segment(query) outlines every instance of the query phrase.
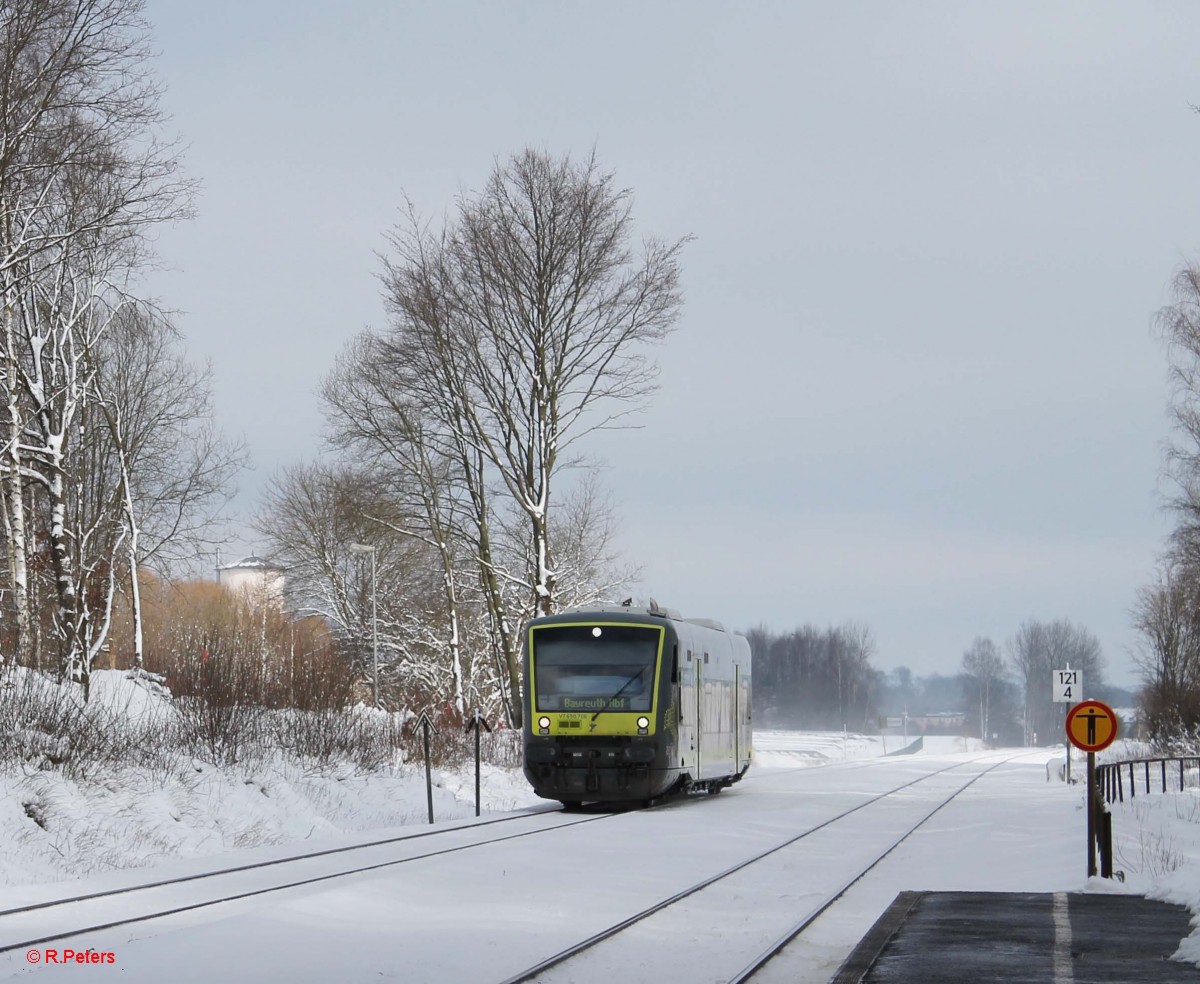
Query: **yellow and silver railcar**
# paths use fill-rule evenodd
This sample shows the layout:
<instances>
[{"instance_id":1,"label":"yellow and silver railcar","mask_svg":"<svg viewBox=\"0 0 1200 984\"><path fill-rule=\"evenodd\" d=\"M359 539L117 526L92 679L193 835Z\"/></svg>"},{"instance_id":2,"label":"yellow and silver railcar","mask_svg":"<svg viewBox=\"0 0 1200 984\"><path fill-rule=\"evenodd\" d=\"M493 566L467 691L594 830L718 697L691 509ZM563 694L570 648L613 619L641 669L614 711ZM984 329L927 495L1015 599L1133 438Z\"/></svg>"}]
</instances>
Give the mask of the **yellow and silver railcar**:
<instances>
[{"instance_id":1,"label":"yellow and silver railcar","mask_svg":"<svg viewBox=\"0 0 1200 984\"><path fill-rule=\"evenodd\" d=\"M572 610L528 622L524 635L524 772L537 794L572 807L586 801L612 803L648 801L675 791L706 790L714 794L741 778L751 763L751 661L748 640L707 619L689 620L652 602L647 609L604 605Z\"/></svg>"}]
</instances>

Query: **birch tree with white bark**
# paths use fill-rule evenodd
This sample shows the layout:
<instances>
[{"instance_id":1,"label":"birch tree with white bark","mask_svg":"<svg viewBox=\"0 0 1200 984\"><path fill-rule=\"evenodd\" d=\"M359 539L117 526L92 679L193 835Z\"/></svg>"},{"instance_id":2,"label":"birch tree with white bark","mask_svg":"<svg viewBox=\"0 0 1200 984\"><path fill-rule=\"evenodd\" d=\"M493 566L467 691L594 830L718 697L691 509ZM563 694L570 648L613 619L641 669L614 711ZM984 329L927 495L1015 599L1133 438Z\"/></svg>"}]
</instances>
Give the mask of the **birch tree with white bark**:
<instances>
[{"instance_id":1,"label":"birch tree with white bark","mask_svg":"<svg viewBox=\"0 0 1200 984\"><path fill-rule=\"evenodd\" d=\"M382 275L389 314L388 341L403 357L405 387L424 388L423 410L435 415L443 428L479 458L525 520L528 566L520 578L529 585L529 610L547 615L555 610L558 579L553 515L559 472L578 461L581 439L596 429L623 425L656 387L657 368L647 348L663 340L675 324L681 305L678 258L686 239L666 242L647 237L636 254L633 248L632 195L591 157L581 162L528 150L496 164L482 192L460 197L455 214L436 234L413 218L392 233ZM512 694L520 693L516 647L506 653ZM484 562L491 577L501 573Z\"/></svg>"},{"instance_id":2,"label":"birch tree with white bark","mask_svg":"<svg viewBox=\"0 0 1200 984\"><path fill-rule=\"evenodd\" d=\"M139 572L148 565L161 575L186 566L213 546L218 517L230 499L234 474L244 465L245 455L242 443L228 440L215 428L211 398L211 371L188 360L181 338L169 320L151 309L127 305L111 324L98 346L95 387L98 421L89 431L93 457L107 460L111 489L95 493L127 533L123 552L113 551L99 568L128 587L133 622L132 663L141 668L144 656Z\"/></svg>"},{"instance_id":3,"label":"birch tree with white bark","mask_svg":"<svg viewBox=\"0 0 1200 984\"><path fill-rule=\"evenodd\" d=\"M19 659L37 658L38 640L32 606L29 561L45 542L53 571L54 633L61 671L84 680L107 631L116 579L112 556L130 548L129 506L109 501L96 490L113 486L106 479L88 488L82 478L104 476L111 463L95 438L107 428L97 382L105 333L130 305L137 276L153 260L145 233L151 225L190 215L190 184L181 178L176 146L159 138L163 122L158 87L149 72L150 42L140 0L9 0L0 7L0 294L3 298L3 374L0 378L5 409L2 473L8 573ZM81 591L85 580L103 570L106 580L97 600Z\"/></svg>"}]
</instances>

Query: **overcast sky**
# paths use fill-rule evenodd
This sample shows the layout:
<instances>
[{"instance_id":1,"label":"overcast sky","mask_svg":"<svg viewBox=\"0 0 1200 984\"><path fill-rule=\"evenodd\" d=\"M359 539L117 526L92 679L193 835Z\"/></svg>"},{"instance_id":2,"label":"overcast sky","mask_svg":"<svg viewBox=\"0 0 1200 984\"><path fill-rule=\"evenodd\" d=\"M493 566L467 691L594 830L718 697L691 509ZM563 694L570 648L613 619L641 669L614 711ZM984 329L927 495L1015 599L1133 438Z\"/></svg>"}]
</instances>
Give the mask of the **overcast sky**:
<instances>
[{"instance_id":1,"label":"overcast sky","mask_svg":"<svg viewBox=\"0 0 1200 984\"><path fill-rule=\"evenodd\" d=\"M482 184L495 159L531 145L555 154L596 155L634 194L638 234L696 237L683 254L685 309L676 331L658 351L662 386L636 429L593 441L619 512L624 556L645 569L636 594L741 628L866 621L878 640L877 667L953 673L976 634L1003 642L1027 619L1068 618L1099 636L1114 682L1131 683L1129 606L1152 572L1170 521L1159 505L1161 443L1167 435L1165 358L1151 325L1175 267L1200 253L1200 119L1190 107L1200 101L1200 6L1193 3L520 3L276 2L147 0L173 125L190 145L186 167L202 184L198 218L159 237L167 271L152 286L181 316L192 353L212 360L221 424L247 440L255 462L238 503L247 512L275 469L314 457L323 423L316 391L347 339L382 320L376 256L405 196L433 217Z\"/></svg>"}]
</instances>

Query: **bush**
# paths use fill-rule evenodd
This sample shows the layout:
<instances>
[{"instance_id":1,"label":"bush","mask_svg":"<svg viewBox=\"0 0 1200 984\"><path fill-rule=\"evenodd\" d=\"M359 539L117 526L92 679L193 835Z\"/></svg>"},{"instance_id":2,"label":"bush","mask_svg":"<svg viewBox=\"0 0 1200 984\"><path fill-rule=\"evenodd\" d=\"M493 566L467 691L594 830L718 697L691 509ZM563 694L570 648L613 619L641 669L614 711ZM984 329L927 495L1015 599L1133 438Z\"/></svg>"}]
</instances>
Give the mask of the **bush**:
<instances>
[{"instance_id":1,"label":"bush","mask_svg":"<svg viewBox=\"0 0 1200 984\"><path fill-rule=\"evenodd\" d=\"M59 684L46 674L11 666L0 678L0 763L21 764L41 769L60 768L67 776L87 778L121 765L143 766L162 773L176 768L179 753L179 740L173 716L136 721L102 704L83 702L82 690L77 684Z\"/></svg>"},{"instance_id":2,"label":"bush","mask_svg":"<svg viewBox=\"0 0 1200 984\"><path fill-rule=\"evenodd\" d=\"M268 707L254 697L258 678L246 661L210 655L179 678L185 695L172 698L149 673L130 671L124 675L161 697L164 713L138 719L96 700L85 704L78 684L60 684L47 675L14 666L0 673L0 764L58 771L77 778L97 777L127 766L145 767L162 776L177 772L183 759L192 758L218 766L266 762L279 752L320 773L348 765L361 774L424 761L423 736L410 714L385 712L362 706L308 709ZM439 767L461 767L473 761L475 739L454 715L443 716L430 739L430 762ZM480 736L483 760L508 769L520 765L520 731L502 730Z\"/></svg>"},{"instance_id":3,"label":"bush","mask_svg":"<svg viewBox=\"0 0 1200 984\"><path fill-rule=\"evenodd\" d=\"M396 717L392 715L364 715L353 711L324 709L279 711L272 714L269 731L273 745L322 769L347 761L363 772L379 771L404 758L404 741Z\"/></svg>"}]
</instances>

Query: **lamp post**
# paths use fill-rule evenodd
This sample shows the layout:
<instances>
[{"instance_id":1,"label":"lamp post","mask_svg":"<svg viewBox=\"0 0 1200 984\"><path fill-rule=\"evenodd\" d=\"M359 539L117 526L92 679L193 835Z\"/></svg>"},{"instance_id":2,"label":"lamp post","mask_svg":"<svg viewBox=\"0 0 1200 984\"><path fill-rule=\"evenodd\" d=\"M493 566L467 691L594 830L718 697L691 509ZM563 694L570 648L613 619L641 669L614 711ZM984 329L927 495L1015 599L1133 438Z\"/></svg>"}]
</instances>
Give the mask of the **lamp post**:
<instances>
[{"instance_id":1,"label":"lamp post","mask_svg":"<svg viewBox=\"0 0 1200 984\"><path fill-rule=\"evenodd\" d=\"M369 553L371 557L371 584L373 637L372 648L372 681L373 703L375 707L379 707L378 639L377 599L376 576L376 549L374 545L355 543L349 545L350 552L361 554Z\"/></svg>"}]
</instances>

